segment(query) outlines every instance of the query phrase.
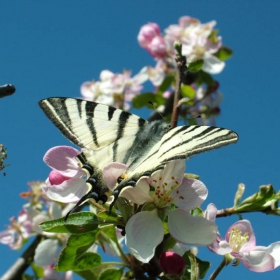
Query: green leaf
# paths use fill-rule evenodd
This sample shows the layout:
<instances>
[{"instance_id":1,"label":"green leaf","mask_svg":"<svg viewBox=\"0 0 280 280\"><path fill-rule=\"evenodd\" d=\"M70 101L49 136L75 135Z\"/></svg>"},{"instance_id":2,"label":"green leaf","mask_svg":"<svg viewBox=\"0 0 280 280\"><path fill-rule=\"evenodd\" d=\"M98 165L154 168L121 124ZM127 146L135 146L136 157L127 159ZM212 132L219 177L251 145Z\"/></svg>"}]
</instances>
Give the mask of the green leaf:
<instances>
[{"instance_id":1,"label":"green leaf","mask_svg":"<svg viewBox=\"0 0 280 280\"><path fill-rule=\"evenodd\" d=\"M34 273L38 279L41 278L43 278L44 274L44 269L40 266L39 266L33 262L31 265L32 269L33 269Z\"/></svg>"},{"instance_id":2,"label":"green leaf","mask_svg":"<svg viewBox=\"0 0 280 280\"><path fill-rule=\"evenodd\" d=\"M173 75L170 75L166 76L166 77L162 83L159 87L157 93L158 95L162 95L174 82L175 84L175 76Z\"/></svg>"},{"instance_id":3,"label":"green leaf","mask_svg":"<svg viewBox=\"0 0 280 280\"><path fill-rule=\"evenodd\" d=\"M188 85L182 85L181 88L181 95L184 97L189 97L187 98L192 99L194 98L196 93L193 87L192 87Z\"/></svg>"},{"instance_id":4,"label":"green leaf","mask_svg":"<svg viewBox=\"0 0 280 280\"><path fill-rule=\"evenodd\" d=\"M64 218L62 218L50 221L44 222L39 225L41 229L47 232L63 233L82 234L86 232L93 231L96 229L101 222L98 219L93 213L89 212L81 212L72 214L68 217L67 222L64 221Z\"/></svg>"},{"instance_id":5,"label":"green leaf","mask_svg":"<svg viewBox=\"0 0 280 280\"><path fill-rule=\"evenodd\" d=\"M198 77L196 81L196 82L198 85L202 85L204 83L208 85L215 85L216 83L210 74L207 73L203 71L199 71L201 72L198 72Z\"/></svg>"},{"instance_id":6,"label":"green leaf","mask_svg":"<svg viewBox=\"0 0 280 280\"><path fill-rule=\"evenodd\" d=\"M97 266L101 264L101 258L99 254L91 252L86 252L92 245L95 241L95 238L97 231L94 232L89 232L85 234L75 235L71 235L68 240L65 248L63 248L59 257L58 263L56 267L58 271L64 272L68 270L79 271L87 270Z\"/></svg>"},{"instance_id":7,"label":"green leaf","mask_svg":"<svg viewBox=\"0 0 280 280\"><path fill-rule=\"evenodd\" d=\"M221 60L224 61L228 59L232 56L233 52L230 48L223 46L213 55L215 56Z\"/></svg>"},{"instance_id":8,"label":"green leaf","mask_svg":"<svg viewBox=\"0 0 280 280\"><path fill-rule=\"evenodd\" d=\"M151 109L154 109L155 106L156 108L165 103L165 98L157 94L151 93L143 93L139 95L138 95L133 98L132 103L135 108L141 108L145 106ZM153 106L149 103L152 102L153 104Z\"/></svg>"},{"instance_id":9,"label":"green leaf","mask_svg":"<svg viewBox=\"0 0 280 280\"><path fill-rule=\"evenodd\" d=\"M98 279L98 275L97 275L93 272L90 270L87 270L83 271L76 271L75 273L79 275L81 277L86 280L96 280Z\"/></svg>"},{"instance_id":10,"label":"green leaf","mask_svg":"<svg viewBox=\"0 0 280 280\"><path fill-rule=\"evenodd\" d=\"M123 269L107 269L109 270L105 270L99 277L98 280L120 280L122 277L123 273Z\"/></svg>"},{"instance_id":11,"label":"green leaf","mask_svg":"<svg viewBox=\"0 0 280 280\"><path fill-rule=\"evenodd\" d=\"M98 213L98 216L99 220L103 220L103 223L109 224L113 223L111 224L117 224L119 220L120 216L113 212L112 211L109 215L109 213L107 210L106 212L102 212Z\"/></svg>"},{"instance_id":12,"label":"green leaf","mask_svg":"<svg viewBox=\"0 0 280 280\"><path fill-rule=\"evenodd\" d=\"M246 198L238 205L234 207L234 212L236 213L240 212L257 211L263 211L267 213L276 213L277 211L278 206L278 202L280 199L280 192L276 193L272 185L261 185L258 192Z\"/></svg>"},{"instance_id":13,"label":"green leaf","mask_svg":"<svg viewBox=\"0 0 280 280\"><path fill-rule=\"evenodd\" d=\"M201 70L203 66L204 62L202 59L198 59L198 60L192 62L188 64L188 65L187 69L192 72L197 72Z\"/></svg>"}]
</instances>

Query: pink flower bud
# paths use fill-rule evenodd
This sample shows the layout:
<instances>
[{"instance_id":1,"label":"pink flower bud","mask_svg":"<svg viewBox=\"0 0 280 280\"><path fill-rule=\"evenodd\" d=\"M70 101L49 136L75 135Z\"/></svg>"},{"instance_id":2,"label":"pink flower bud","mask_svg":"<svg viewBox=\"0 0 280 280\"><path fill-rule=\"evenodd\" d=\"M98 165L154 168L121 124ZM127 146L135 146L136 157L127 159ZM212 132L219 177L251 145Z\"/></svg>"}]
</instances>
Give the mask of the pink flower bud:
<instances>
[{"instance_id":1,"label":"pink flower bud","mask_svg":"<svg viewBox=\"0 0 280 280\"><path fill-rule=\"evenodd\" d=\"M55 170L52 170L49 175L49 180L52 186L53 185L59 185L65 181L69 179L69 177L64 176Z\"/></svg>"},{"instance_id":2,"label":"pink flower bud","mask_svg":"<svg viewBox=\"0 0 280 280\"><path fill-rule=\"evenodd\" d=\"M163 271L167 274L171 274L180 275L183 271L185 268L186 264L184 259L179 255L173 252L166 252L162 253L159 259L160 265Z\"/></svg>"},{"instance_id":3,"label":"pink flower bud","mask_svg":"<svg viewBox=\"0 0 280 280\"><path fill-rule=\"evenodd\" d=\"M165 57L167 54L167 49L165 41L163 37L159 36L155 37L154 37L150 44L147 47L148 52L154 57L159 58Z\"/></svg>"},{"instance_id":4,"label":"pink flower bud","mask_svg":"<svg viewBox=\"0 0 280 280\"><path fill-rule=\"evenodd\" d=\"M138 35L138 41L141 47L142 46L144 48L148 48L146 47L150 44L154 37L159 36L160 34L160 30L159 26L155 23L149 23L145 25L141 27L141 28Z\"/></svg>"}]
</instances>

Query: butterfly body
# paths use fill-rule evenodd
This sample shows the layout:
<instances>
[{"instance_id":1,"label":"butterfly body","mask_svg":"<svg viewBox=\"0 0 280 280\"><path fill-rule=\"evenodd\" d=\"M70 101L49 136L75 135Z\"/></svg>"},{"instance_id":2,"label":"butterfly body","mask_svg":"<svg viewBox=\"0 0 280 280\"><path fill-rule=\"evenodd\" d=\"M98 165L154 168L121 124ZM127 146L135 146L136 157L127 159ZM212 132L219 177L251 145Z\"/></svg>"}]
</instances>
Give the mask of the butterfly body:
<instances>
[{"instance_id":1,"label":"butterfly body","mask_svg":"<svg viewBox=\"0 0 280 280\"><path fill-rule=\"evenodd\" d=\"M83 152L77 157L88 174L87 182L91 185L91 189L87 195L97 200L105 201L107 196L112 194L107 187L102 176L103 168L111 162L119 162L128 165L125 174L124 179L116 183L116 187L113 193L116 199L121 189L126 186L134 186L137 181L142 177L151 175L154 171L163 169L166 163L179 159L186 159L196 154L221 147L236 142L238 138L237 134L230 130L217 127L192 125L194 126L180 126L173 128L161 121L155 121L149 122L137 116L115 108L93 102L78 99L68 98L60 98L56 97L42 100L38 103L48 117L63 134L67 138L76 145L82 148ZM83 201L88 198L85 194Z\"/></svg>"}]
</instances>

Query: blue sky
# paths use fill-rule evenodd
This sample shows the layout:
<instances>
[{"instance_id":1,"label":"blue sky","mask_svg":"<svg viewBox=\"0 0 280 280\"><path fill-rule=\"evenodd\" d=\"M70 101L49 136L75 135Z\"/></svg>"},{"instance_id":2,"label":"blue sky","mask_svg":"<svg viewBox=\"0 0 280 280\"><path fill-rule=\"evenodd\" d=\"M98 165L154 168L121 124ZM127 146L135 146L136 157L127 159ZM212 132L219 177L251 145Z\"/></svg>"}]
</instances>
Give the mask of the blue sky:
<instances>
[{"instance_id":1,"label":"blue sky","mask_svg":"<svg viewBox=\"0 0 280 280\"><path fill-rule=\"evenodd\" d=\"M237 132L241 138L238 144L197 156L187 162L187 172L198 174L209 189L209 196L203 207L213 201L219 209L232 206L234 194L238 183L243 182L246 186L245 195L250 195L258 190L260 185L272 183L277 191L280 185L279 168L280 149L279 144L279 110L280 46L279 17L280 1L270 1L266 4L262 1L182 1L127 1L28 1L16 0L14 1L1 1L0 34L0 84L12 83L18 88L14 95L0 100L1 130L0 142L8 147L8 162L12 166L6 169L7 176L0 176L0 229L5 229L4 225L9 224L9 217L16 215L25 201L19 197L19 193L27 190L27 182L35 180L46 180L49 170L42 161L43 154L51 147L69 143L46 118L36 103L43 98L55 96L80 97L80 84L85 81L98 78L101 70L108 69L114 72L121 72L125 69L130 69L136 74L144 65L154 65L154 61L144 50L139 47L136 38L140 27L147 22L157 22L163 29L176 22L180 16L187 15L198 18L204 23L215 19L224 44L233 49L234 53L223 72L216 76L224 96L221 115L217 120L217 125L229 128ZM258 244L266 246L272 242L280 240L280 224L278 218L257 214L249 214L242 217L250 219L256 234ZM279 277L280 269L266 274L259 274L247 271L241 264L238 268L229 266L223 270L220 279L270 279ZM4 273L20 254L2 245L0 250L2 257L0 275ZM216 268L221 259L201 248L199 258L213 261L211 271ZM236 217L218 219L221 234L238 218Z\"/></svg>"}]
</instances>

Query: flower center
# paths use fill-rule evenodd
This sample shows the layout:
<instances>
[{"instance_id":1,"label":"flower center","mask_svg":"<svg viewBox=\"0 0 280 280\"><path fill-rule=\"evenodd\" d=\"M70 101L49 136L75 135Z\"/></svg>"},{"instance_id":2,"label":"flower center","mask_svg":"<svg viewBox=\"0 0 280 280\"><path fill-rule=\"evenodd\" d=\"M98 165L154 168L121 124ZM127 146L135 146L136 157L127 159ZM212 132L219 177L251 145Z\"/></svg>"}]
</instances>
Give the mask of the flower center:
<instances>
[{"instance_id":1,"label":"flower center","mask_svg":"<svg viewBox=\"0 0 280 280\"><path fill-rule=\"evenodd\" d=\"M233 251L235 252L239 252L241 248L244 244L248 242L249 238L249 232L242 233L241 230L240 232L237 226L235 227L233 227L231 231L228 232L229 236L229 243L232 248Z\"/></svg>"},{"instance_id":2,"label":"flower center","mask_svg":"<svg viewBox=\"0 0 280 280\"><path fill-rule=\"evenodd\" d=\"M179 185L179 181L178 183L173 175L170 181L169 179L169 183L165 182L162 181L162 177L159 178L159 180L154 180L154 186L153 194L152 194L155 205L159 208L164 208L172 204L174 199L171 195L174 189L176 189ZM172 186L170 187L171 184Z\"/></svg>"}]
</instances>

